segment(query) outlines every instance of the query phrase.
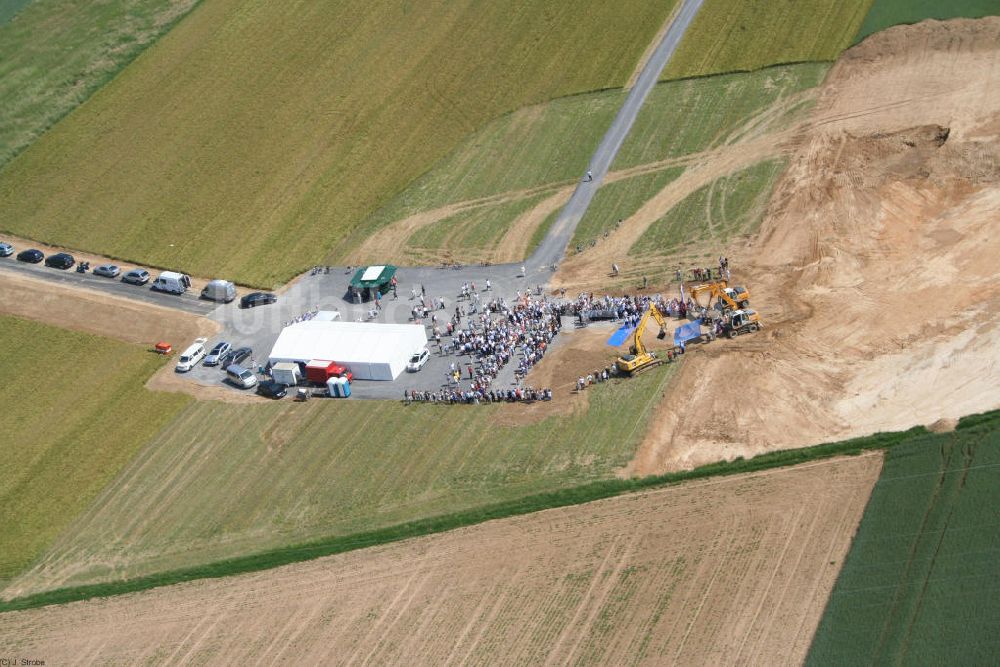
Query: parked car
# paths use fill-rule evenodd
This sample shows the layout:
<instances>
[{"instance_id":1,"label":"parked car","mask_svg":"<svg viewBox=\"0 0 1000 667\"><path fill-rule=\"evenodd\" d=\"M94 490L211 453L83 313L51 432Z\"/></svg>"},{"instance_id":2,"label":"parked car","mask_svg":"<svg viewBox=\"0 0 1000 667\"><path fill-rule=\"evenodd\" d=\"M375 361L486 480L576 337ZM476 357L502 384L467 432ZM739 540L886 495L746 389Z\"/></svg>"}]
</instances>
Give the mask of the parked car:
<instances>
[{"instance_id":1,"label":"parked car","mask_svg":"<svg viewBox=\"0 0 1000 667\"><path fill-rule=\"evenodd\" d=\"M230 343L222 341L215 345L205 358L203 364L206 366L215 366L221 363L223 357L230 351L231 347Z\"/></svg>"},{"instance_id":2,"label":"parked car","mask_svg":"<svg viewBox=\"0 0 1000 667\"><path fill-rule=\"evenodd\" d=\"M18 261L30 263L38 263L42 261L45 255L40 251L36 249L27 249L18 253L17 258Z\"/></svg>"},{"instance_id":3,"label":"parked car","mask_svg":"<svg viewBox=\"0 0 1000 667\"><path fill-rule=\"evenodd\" d=\"M236 293L235 285L230 281L215 279L206 284L201 293L201 298L219 302L228 303L235 299Z\"/></svg>"},{"instance_id":4,"label":"parked car","mask_svg":"<svg viewBox=\"0 0 1000 667\"><path fill-rule=\"evenodd\" d=\"M251 388L257 384L258 380L255 374L251 371L233 363L226 368L227 379L239 388L246 389Z\"/></svg>"},{"instance_id":5,"label":"parked car","mask_svg":"<svg viewBox=\"0 0 1000 667\"><path fill-rule=\"evenodd\" d=\"M424 349L413 354L408 363L406 369L410 372L419 372L429 359L429 352L425 347Z\"/></svg>"},{"instance_id":6,"label":"parked car","mask_svg":"<svg viewBox=\"0 0 1000 667\"><path fill-rule=\"evenodd\" d=\"M197 338L194 343L185 350L180 357L176 366L176 372L185 372L189 371L200 361L206 356L204 345L207 341L207 338Z\"/></svg>"},{"instance_id":7,"label":"parked car","mask_svg":"<svg viewBox=\"0 0 1000 667\"><path fill-rule=\"evenodd\" d=\"M233 364L241 364L252 356L252 349L249 347L239 347L231 350L225 354L220 363L224 366L227 366Z\"/></svg>"},{"instance_id":8,"label":"parked car","mask_svg":"<svg viewBox=\"0 0 1000 667\"><path fill-rule=\"evenodd\" d=\"M93 269L93 274L110 278L115 278L120 275L121 271L118 266L111 264L104 264Z\"/></svg>"},{"instance_id":9,"label":"parked car","mask_svg":"<svg viewBox=\"0 0 1000 667\"><path fill-rule=\"evenodd\" d=\"M122 282L135 285L144 285L149 281L150 277L149 272L143 269L138 269L138 268L129 271L122 276Z\"/></svg>"},{"instance_id":10,"label":"parked car","mask_svg":"<svg viewBox=\"0 0 1000 667\"><path fill-rule=\"evenodd\" d=\"M184 293L191 285L191 280L188 275L169 271L164 271L156 278L151 287L155 291L159 291L179 295Z\"/></svg>"},{"instance_id":11,"label":"parked car","mask_svg":"<svg viewBox=\"0 0 1000 667\"><path fill-rule=\"evenodd\" d=\"M7 243L0 242L0 257L8 257L13 254L14 250L13 246Z\"/></svg>"},{"instance_id":12,"label":"parked car","mask_svg":"<svg viewBox=\"0 0 1000 667\"><path fill-rule=\"evenodd\" d=\"M257 392L259 395L274 399L279 399L285 397L287 394L287 389L285 385L277 382L269 381L259 383L257 387Z\"/></svg>"},{"instance_id":13,"label":"parked car","mask_svg":"<svg viewBox=\"0 0 1000 667\"><path fill-rule=\"evenodd\" d=\"M68 269L75 264L75 260L72 255L65 253L56 253L58 254L51 255L45 259L45 265L49 267L64 270Z\"/></svg>"},{"instance_id":14,"label":"parked car","mask_svg":"<svg viewBox=\"0 0 1000 667\"><path fill-rule=\"evenodd\" d=\"M252 308L257 306L276 303L277 299L277 296L270 293L255 292L241 297L240 304L240 308Z\"/></svg>"}]
</instances>

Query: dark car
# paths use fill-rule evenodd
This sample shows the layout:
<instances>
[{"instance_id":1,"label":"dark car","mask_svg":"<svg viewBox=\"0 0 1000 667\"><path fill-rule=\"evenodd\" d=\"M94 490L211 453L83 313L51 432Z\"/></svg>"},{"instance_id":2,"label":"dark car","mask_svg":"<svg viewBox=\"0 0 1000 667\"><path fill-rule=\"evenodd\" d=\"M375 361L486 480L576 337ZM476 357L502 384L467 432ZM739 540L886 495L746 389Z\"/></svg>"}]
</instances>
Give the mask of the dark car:
<instances>
[{"instance_id":1,"label":"dark car","mask_svg":"<svg viewBox=\"0 0 1000 667\"><path fill-rule=\"evenodd\" d=\"M46 266L63 270L68 269L75 264L75 260L72 255L65 253L58 253L45 258L45 264Z\"/></svg>"},{"instance_id":2,"label":"dark car","mask_svg":"<svg viewBox=\"0 0 1000 667\"><path fill-rule=\"evenodd\" d=\"M45 255L40 251L36 249L28 249L18 253L17 258L18 261L32 263L38 263L42 261Z\"/></svg>"},{"instance_id":3,"label":"dark car","mask_svg":"<svg viewBox=\"0 0 1000 667\"><path fill-rule=\"evenodd\" d=\"M274 399L279 399L285 397L287 394L287 387L283 384L271 381L258 383L257 392L259 395Z\"/></svg>"},{"instance_id":4,"label":"dark car","mask_svg":"<svg viewBox=\"0 0 1000 667\"><path fill-rule=\"evenodd\" d=\"M252 354L252 349L249 347L241 347L233 349L226 353L221 363L224 367L233 364L243 365L243 362L247 360Z\"/></svg>"},{"instance_id":5,"label":"dark car","mask_svg":"<svg viewBox=\"0 0 1000 667\"><path fill-rule=\"evenodd\" d=\"M121 279L122 282L135 285L144 285L150 280L150 274L145 269L133 269L124 274Z\"/></svg>"},{"instance_id":6,"label":"dark car","mask_svg":"<svg viewBox=\"0 0 1000 667\"><path fill-rule=\"evenodd\" d=\"M252 308L257 306L276 303L277 299L277 296L270 293L255 292L241 297L240 304L240 308Z\"/></svg>"}]
</instances>

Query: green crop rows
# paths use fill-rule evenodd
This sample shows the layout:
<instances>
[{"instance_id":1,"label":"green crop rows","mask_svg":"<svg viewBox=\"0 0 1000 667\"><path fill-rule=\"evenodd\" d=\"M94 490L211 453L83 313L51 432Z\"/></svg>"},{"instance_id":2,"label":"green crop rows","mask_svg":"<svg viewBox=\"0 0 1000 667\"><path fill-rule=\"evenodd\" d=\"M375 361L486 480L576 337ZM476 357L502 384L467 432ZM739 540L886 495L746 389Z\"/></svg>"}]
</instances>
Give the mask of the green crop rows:
<instances>
[{"instance_id":1,"label":"green crop rows","mask_svg":"<svg viewBox=\"0 0 1000 667\"><path fill-rule=\"evenodd\" d=\"M1000 413L964 420L956 433L939 436L924 436L890 450L853 545L828 604L809 656L811 664L993 664L1000 649L1000 638L995 631L1000 620L1000 599L997 588L1000 570Z\"/></svg>"}]
</instances>

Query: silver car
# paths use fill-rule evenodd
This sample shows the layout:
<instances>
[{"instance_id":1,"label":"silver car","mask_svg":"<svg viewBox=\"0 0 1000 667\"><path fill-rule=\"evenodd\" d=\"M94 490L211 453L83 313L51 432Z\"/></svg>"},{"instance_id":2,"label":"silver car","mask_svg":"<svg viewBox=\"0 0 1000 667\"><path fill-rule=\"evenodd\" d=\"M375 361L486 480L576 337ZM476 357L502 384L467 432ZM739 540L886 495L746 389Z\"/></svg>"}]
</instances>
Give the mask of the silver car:
<instances>
[{"instance_id":1,"label":"silver car","mask_svg":"<svg viewBox=\"0 0 1000 667\"><path fill-rule=\"evenodd\" d=\"M0 257L8 257L14 253L14 247L7 243L0 242Z\"/></svg>"},{"instance_id":2,"label":"silver car","mask_svg":"<svg viewBox=\"0 0 1000 667\"><path fill-rule=\"evenodd\" d=\"M230 351L231 347L230 343L222 341L217 344L214 347L205 358L203 362L203 366L215 366L219 364L224 356Z\"/></svg>"},{"instance_id":3,"label":"silver car","mask_svg":"<svg viewBox=\"0 0 1000 667\"><path fill-rule=\"evenodd\" d=\"M118 266L111 264L104 264L93 269L93 274L110 278L115 278L120 275L121 271Z\"/></svg>"},{"instance_id":4,"label":"silver car","mask_svg":"<svg viewBox=\"0 0 1000 667\"><path fill-rule=\"evenodd\" d=\"M133 269L125 274L122 278L122 282L137 285L144 285L150 280L150 274L145 269Z\"/></svg>"}]
</instances>

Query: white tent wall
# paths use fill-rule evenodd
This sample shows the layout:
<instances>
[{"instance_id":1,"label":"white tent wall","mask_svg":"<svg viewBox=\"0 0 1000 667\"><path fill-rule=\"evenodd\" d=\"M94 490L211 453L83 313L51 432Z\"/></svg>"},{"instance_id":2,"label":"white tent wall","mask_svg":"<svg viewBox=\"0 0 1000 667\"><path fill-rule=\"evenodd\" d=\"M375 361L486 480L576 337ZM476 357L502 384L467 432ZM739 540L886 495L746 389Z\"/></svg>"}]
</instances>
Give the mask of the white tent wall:
<instances>
[{"instance_id":1,"label":"white tent wall","mask_svg":"<svg viewBox=\"0 0 1000 667\"><path fill-rule=\"evenodd\" d=\"M325 359L332 360L348 368L358 380L393 380L403 372L410 355L426 346L427 342L426 331L422 325L364 323L311 320L286 327L279 336L272 349L269 359L271 364L288 361L306 363L313 359Z\"/></svg>"}]
</instances>

